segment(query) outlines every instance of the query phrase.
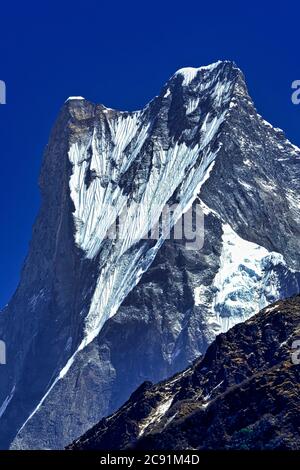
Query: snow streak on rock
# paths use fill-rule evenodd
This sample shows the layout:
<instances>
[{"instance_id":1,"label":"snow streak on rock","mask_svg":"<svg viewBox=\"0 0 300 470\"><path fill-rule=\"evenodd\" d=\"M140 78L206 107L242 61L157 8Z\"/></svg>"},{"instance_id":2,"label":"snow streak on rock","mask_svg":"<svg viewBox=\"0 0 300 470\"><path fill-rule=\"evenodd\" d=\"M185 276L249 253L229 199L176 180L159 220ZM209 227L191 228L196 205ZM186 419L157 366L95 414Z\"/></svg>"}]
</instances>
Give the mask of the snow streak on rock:
<instances>
[{"instance_id":1,"label":"snow streak on rock","mask_svg":"<svg viewBox=\"0 0 300 470\"><path fill-rule=\"evenodd\" d=\"M99 253L108 232L116 223L117 217L122 217L118 239L114 241L113 249L104 262L86 320L84 346L91 342L99 332L105 321L116 313L123 300L140 279L143 273L148 269L163 241L163 235L151 249L145 239L150 229L157 224L164 208L178 187L178 204L170 224L171 228L193 202L200 190L201 186L207 179L217 153L210 150L210 144L225 118L226 111L210 120L209 114L205 117L202 140L196 145L189 147L184 143L176 143L166 150L157 141L157 150L153 156L153 162L147 184L139 188L139 201L134 197L129 200L128 195L123 192L118 182L123 174L138 156L147 137L150 123L144 124L143 112L137 112L132 115L107 117L108 127L101 123L101 139L99 139L99 129L95 129L91 142L85 145L78 143L73 144L68 155L73 166L73 172L70 182L71 196L75 205L74 219L76 227L75 241L88 258L93 258ZM89 185L85 184L88 166L94 177ZM130 153L126 151L130 145ZM116 162L112 169L112 161Z\"/></svg>"},{"instance_id":2,"label":"snow streak on rock","mask_svg":"<svg viewBox=\"0 0 300 470\"><path fill-rule=\"evenodd\" d=\"M15 389L15 386L14 386L10 394L10 395L7 396L0 408L0 419L4 413L6 409L13 397Z\"/></svg>"},{"instance_id":3,"label":"snow streak on rock","mask_svg":"<svg viewBox=\"0 0 300 470\"><path fill-rule=\"evenodd\" d=\"M145 420L145 421L141 423L139 433L139 437L141 437L149 427L153 424L157 424L165 415L171 406L173 400L173 396L169 397L168 395L162 402L160 402L156 409L153 410L150 414Z\"/></svg>"}]
</instances>

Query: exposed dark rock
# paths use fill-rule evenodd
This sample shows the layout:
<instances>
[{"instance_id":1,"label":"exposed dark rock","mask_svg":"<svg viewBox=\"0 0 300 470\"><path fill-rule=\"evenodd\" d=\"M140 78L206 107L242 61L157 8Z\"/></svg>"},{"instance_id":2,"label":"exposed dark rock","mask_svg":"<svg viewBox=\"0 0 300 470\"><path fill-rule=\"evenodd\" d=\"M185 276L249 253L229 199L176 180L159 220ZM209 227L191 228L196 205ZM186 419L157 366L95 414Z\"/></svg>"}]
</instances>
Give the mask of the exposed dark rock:
<instances>
[{"instance_id":1,"label":"exposed dark rock","mask_svg":"<svg viewBox=\"0 0 300 470\"><path fill-rule=\"evenodd\" d=\"M292 299L280 302L262 311L243 324L237 325L226 333L219 335L208 349L203 359L198 360L192 367L164 382L152 386L148 383L141 385L121 408L111 416L103 420L70 446L69 449L125 450L129 448L137 450L230 449L275 449L280 450L300 450L300 365L292 362L293 342L300 339L300 296ZM164 408L165 401L172 402Z\"/></svg>"}]
</instances>

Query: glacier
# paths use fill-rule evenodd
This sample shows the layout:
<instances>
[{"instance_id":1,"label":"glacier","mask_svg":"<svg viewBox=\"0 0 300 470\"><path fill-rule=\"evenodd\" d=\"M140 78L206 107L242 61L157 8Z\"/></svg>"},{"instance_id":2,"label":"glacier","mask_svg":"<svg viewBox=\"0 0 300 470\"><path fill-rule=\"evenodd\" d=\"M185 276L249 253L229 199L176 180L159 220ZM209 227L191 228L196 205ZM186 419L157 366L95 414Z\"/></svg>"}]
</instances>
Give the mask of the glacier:
<instances>
[{"instance_id":1,"label":"glacier","mask_svg":"<svg viewBox=\"0 0 300 470\"><path fill-rule=\"evenodd\" d=\"M219 270L213 282L213 289L217 292L214 296L211 308L212 315L206 319L211 326L216 335L227 331L237 323L245 321L270 303L280 298L276 283L273 286L273 295L271 299L267 299L267 295L266 280L270 273L264 269L265 265L267 259L272 259L275 266L277 259L282 260L282 256L278 253L271 253L263 247L254 243L245 240L236 234L229 224L223 224L222 247Z\"/></svg>"}]
</instances>

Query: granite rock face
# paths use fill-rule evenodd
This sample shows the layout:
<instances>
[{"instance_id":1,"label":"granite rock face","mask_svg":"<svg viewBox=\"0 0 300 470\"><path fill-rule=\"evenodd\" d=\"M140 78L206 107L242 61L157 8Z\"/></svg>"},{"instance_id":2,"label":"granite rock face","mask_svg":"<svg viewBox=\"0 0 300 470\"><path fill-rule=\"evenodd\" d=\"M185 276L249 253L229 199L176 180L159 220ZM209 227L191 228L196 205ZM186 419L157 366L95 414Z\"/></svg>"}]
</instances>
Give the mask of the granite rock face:
<instances>
[{"instance_id":1,"label":"granite rock face","mask_svg":"<svg viewBox=\"0 0 300 470\"><path fill-rule=\"evenodd\" d=\"M185 449L212 450L232 449L239 450L300 450L300 400L299 396L300 362L300 354L293 343L297 340L300 345L300 296L278 303L262 311L244 323L237 325L225 334L220 334L208 349L204 357L189 368L166 381L156 385L146 382L139 387L119 410L110 417L104 419L81 438L67 448L73 450L93 449L104 450L181 450Z\"/></svg>"},{"instance_id":2,"label":"granite rock face","mask_svg":"<svg viewBox=\"0 0 300 470\"><path fill-rule=\"evenodd\" d=\"M109 109L80 98L68 100L63 107L51 135L46 151L41 175L42 207L33 231L31 246L16 293L0 316L0 337L7 342L8 362L1 370L0 397L0 443L2 448L62 448L124 403L135 388L145 381L157 382L185 368L208 348L217 335L248 318L272 302L299 293L300 275L300 218L299 214L300 150L287 141L282 131L274 128L259 116L248 93L243 74L233 63L225 61L196 69L180 69L166 84L159 95L141 111L128 113ZM146 237L150 229L158 225L164 206L176 207L167 227L172 228L185 215L201 209L204 221L204 245L192 246L184 239L167 239L161 230L156 238ZM189 232L200 233L203 228L194 223ZM117 226L118 237L106 236Z\"/></svg>"}]
</instances>

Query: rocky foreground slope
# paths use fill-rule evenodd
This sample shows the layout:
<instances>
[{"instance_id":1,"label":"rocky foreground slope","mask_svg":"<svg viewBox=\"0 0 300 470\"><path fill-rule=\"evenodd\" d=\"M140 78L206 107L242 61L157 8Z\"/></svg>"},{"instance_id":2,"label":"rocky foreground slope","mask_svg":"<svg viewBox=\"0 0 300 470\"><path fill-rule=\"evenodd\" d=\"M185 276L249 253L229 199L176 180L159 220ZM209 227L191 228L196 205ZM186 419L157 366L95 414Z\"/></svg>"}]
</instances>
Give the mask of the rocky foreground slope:
<instances>
[{"instance_id":1,"label":"rocky foreground slope","mask_svg":"<svg viewBox=\"0 0 300 470\"><path fill-rule=\"evenodd\" d=\"M116 449L156 450L211 449L300 449L300 348L297 353L295 341L300 345L300 296L292 299L278 302L274 305L265 309L243 324L236 325L228 332L217 337L207 351L204 357L183 372L155 386L146 381L117 412L102 421L69 447L69 449L97 449L101 450Z\"/></svg>"}]
</instances>

